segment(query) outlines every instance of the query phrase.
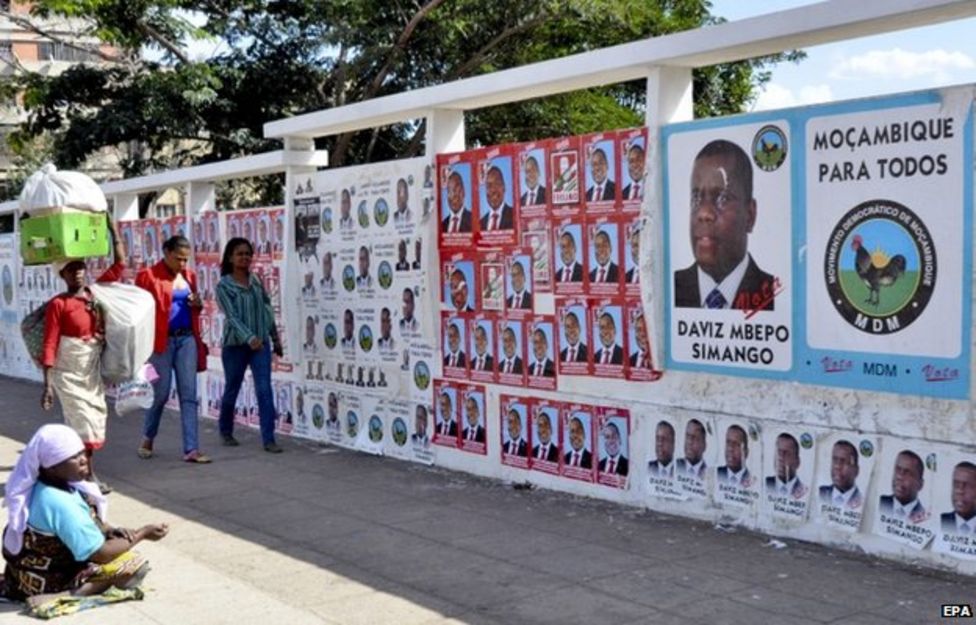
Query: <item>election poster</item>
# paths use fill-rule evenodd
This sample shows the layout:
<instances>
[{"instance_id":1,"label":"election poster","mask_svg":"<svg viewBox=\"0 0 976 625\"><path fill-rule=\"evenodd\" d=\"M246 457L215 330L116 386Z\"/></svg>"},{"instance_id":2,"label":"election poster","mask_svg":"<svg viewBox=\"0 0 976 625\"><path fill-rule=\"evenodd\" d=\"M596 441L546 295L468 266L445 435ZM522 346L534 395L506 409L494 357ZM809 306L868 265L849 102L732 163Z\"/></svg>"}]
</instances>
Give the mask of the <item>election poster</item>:
<instances>
[{"instance_id":1,"label":"election poster","mask_svg":"<svg viewBox=\"0 0 976 625\"><path fill-rule=\"evenodd\" d=\"M918 94L872 101L870 108L854 102L810 109L805 131L806 279L806 349L801 359L804 381L931 396L963 398L969 394L969 374L972 194L971 106L947 106L948 92Z\"/></svg>"},{"instance_id":2,"label":"election poster","mask_svg":"<svg viewBox=\"0 0 976 625\"><path fill-rule=\"evenodd\" d=\"M528 436L530 431L528 427L531 405L530 401L525 398L503 394L500 396L499 429L501 440L501 461L504 465L527 469L529 465L529 454L532 444Z\"/></svg>"},{"instance_id":3,"label":"election poster","mask_svg":"<svg viewBox=\"0 0 976 625\"><path fill-rule=\"evenodd\" d=\"M878 446L878 439L849 432L841 432L830 435L819 443L816 500L813 505L821 522L840 530L851 533L860 531L866 502L866 494L871 483Z\"/></svg>"},{"instance_id":4,"label":"election poster","mask_svg":"<svg viewBox=\"0 0 976 625\"><path fill-rule=\"evenodd\" d=\"M713 499L731 516L742 519L754 516L760 499L763 450L758 427L754 422L737 419L722 419L717 422L718 443L721 449L719 457L723 463L716 467Z\"/></svg>"},{"instance_id":5,"label":"election poster","mask_svg":"<svg viewBox=\"0 0 976 625\"><path fill-rule=\"evenodd\" d=\"M560 475L566 478L588 482L594 482L596 478L596 464L594 457L595 428L598 424L597 419L597 410L592 406L580 404L564 404L562 414L562 442L563 454Z\"/></svg>"},{"instance_id":6,"label":"election poster","mask_svg":"<svg viewBox=\"0 0 976 625\"><path fill-rule=\"evenodd\" d=\"M938 489L941 481L943 491L949 486L940 478L940 455L927 446L887 436L882 442L882 453L878 459L880 464L874 493L882 493L877 497L873 522L873 533L916 550L922 550L931 543L939 528L939 520L933 517L932 508L935 498L934 491Z\"/></svg>"},{"instance_id":7,"label":"election poster","mask_svg":"<svg viewBox=\"0 0 976 625\"><path fill-rule=\"evenodd\" d=\"M563 403L553 400L537 399L529 404L530 426L529 432L532 443L532 449L529 464L530 469L551 474L558 474L562 458L561 445L561 414L563 410Z\"/></svg>"},{"instance_id":8,"label":"election poster","mask_svg":"<svg viewBox=\"0 0 976 625\"><path fill-rule=\"evenodd\" d=\"M944 454L942 460L945 470L940 471L939 479L935 480L935 492L932 499L935 512L939 516L937 530L932 550L960 559L971 560L976 559L976 454L969 450Z\"/></svg>"},{"instance_id":9,"label":"election poster","mask_svg":"<svg viewBox=\"0 0 976 625\"><path fill-rule=\"evenodd\" d=\"M767 117L744 117L725 122L679 124L665 128L666 270L668 362L675 367L718 372L740 372L779 377L791 371L793 364L793 240L790 234L793 220L792 167L792 140L789 122Z\"/></svg>"},{"instance_id":10,"label":"election poster","mask_svg":"<svg viewBox=\"0 0 976 625\"><path fill-rule=\"evenodd\" d=\"M814 466L816 457L815 440L815 433L807 429L777 428L768 428L763 434L764 460L763 503L765 512L769 517L789 522L801 522L807 520L811 499L811 487L814 477Z\"/></svg>"},{"instance_id":11,"label":"election poster","mask_svg":"<svg viewBox=\"0 0 976 625\"><path fill-rule=\"evenodd\" d=\"M629 464L630 460L630 413L626 410L609 407L597 407L597 426L598 436L597 453L598 457L597 468L597 482L603 485L619 488L625 488L627 484L630 468Z\"/></svg>"}]
</instances>

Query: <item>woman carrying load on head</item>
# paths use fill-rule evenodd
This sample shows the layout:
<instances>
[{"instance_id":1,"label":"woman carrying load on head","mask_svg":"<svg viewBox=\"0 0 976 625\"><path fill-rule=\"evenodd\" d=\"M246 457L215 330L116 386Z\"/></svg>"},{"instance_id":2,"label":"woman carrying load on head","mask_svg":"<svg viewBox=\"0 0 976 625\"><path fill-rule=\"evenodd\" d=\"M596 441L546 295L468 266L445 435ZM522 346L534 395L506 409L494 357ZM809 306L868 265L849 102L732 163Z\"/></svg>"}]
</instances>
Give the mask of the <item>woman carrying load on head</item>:
<instances>
[{"instance_id":1,"label":"woman carrying load on head","mask_svg":"<svg viewBox=\"0 0 976 625\"><path fill-rule=\"evenodd\" d=\"M137 586L148 571L148 562L130 549L141 540L157 541L168 533L166 524L147 525L135 530L111 527L106 522L106 499L91 481L85 444L73 429L62 424L47 424L38 429L25 448L6 483L4 504L8 511L8 523L3 535L3 556L6 561L3 582L3 594L10 599L25 600L35 607L64 595L85 596L101 594L111 587L128 588Z\"/></svg>"},{"instance_id":2,"label":"woman carrying load on head","mask_svg":"<svg viewBox=\"0 0 976 625\"><path fill-rule=\"evenodd\" d=\"M86 287L87 273L85 261L81 259L70 259L55 264L56 271L65 282L66 291L54 297L47 303L41 361L44 373L44 385L40 403L44 410L51 410L56 394L60 402L65 422L76 431L84 443L92 478L107 495L112 489L99 480L93 471L92 454L104 445L107 416L107 407L101 373L100 359L104 345L104 320L91 293ZM101 283L120 281L125 268L125 248L111 219L105 215L114 245L112 266L96 280Z\"/></svg>"}]
</instances>

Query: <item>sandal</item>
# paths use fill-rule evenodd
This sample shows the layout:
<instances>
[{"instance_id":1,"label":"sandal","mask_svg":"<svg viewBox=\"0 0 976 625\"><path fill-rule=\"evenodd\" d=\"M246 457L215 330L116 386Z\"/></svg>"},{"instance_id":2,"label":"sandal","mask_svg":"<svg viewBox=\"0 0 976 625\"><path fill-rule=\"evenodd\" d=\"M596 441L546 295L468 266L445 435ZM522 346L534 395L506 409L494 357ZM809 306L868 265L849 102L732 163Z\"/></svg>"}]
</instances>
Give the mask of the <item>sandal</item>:
<instances>
[{"instance_id":1,"label":"sandal","mask_svg":"<svg viewBox=\"0 0 976 625\"><path fill-rule=\"evenodd\" d=\"M198 450L194 450L186 454L185 453L183 460L189 463L204 464L208 464L212 462L211 458L202 453Z\"/></svg>"},{"instance_id":2,"label":"sandal","mask_svg":"<svg viewBox=\"0 0 976 625\"><path fill-rule=\"evenodd\" d=\"M150 459L153 455L152 442L145 439L136 452L140 459Z\"/></svg>"}]
</instances>

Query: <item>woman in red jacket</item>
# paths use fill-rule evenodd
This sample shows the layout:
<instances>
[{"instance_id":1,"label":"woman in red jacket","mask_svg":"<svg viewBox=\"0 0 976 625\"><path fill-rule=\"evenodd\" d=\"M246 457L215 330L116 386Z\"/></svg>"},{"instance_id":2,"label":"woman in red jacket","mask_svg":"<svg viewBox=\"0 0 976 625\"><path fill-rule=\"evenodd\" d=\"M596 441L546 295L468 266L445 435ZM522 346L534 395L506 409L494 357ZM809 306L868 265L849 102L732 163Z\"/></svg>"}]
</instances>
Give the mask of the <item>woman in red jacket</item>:
<instances>
[{"instance_id":1,"label":"woman in red jacket","mask_svg":"<svg viewBox=\"0 0 976 625\"><path fill-rule=\"evenodd\" d=\"M71 259L54 266L66 285L66 291L49 300L46 309L41 362L45 376L40 406L46 411L53 408L55 393L60 400L64 421L77 432L83 441L92 478L106 494L112 489L95 477L92 453L104 445L107 416L107 407L101 374L100 359L104 344L104 321L98 311L90 291L86 288L87 270L84 259ZM114 245L114 264L98 278L98 282L114 282L121 278L125 268L125 248L110 218L106 217Z\"/></svg>"},{"instance_id":2,"label":"woman in red jacket","mask_svg":"<svg viewBox=\"0 0 976 625\"><path fill-rule=\"evenodd\" d=\"M198 293L196 275L187 265L191 251L190 243L185 237L176 235L163 242L163 260L150 267L142 269L136 276L136 285L151 293L156 303L154 352L149 361L160 376L154 383L154 404L145 412L144 437L137 454L144 459L152 457L154 440L158 432L162 412L170 393L172 377L175 371L180 407L183 443L183 460L194 463L210 463L211 459L200 452L198 443L197 398L197 372L204 369L205 355L200 337L200 315L202 300Z\"/></svg>"}]
</instances>

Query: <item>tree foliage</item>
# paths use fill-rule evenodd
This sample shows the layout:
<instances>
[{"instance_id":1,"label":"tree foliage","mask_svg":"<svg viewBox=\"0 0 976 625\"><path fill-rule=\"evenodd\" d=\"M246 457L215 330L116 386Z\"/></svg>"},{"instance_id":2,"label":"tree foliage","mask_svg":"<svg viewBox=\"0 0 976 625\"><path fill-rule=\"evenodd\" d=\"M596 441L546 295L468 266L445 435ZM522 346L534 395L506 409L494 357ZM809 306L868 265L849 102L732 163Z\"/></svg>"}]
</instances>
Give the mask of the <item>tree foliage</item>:
<instances>
[{"instance_id":1,"label":"tree foliage","mask_svg":"<svg viewBox=\"0 0 976 625\"><path fill-rule=\"evenodd\" d=\"M65 17L84 19L90 34L113 45L114 65L79 65L56 77L20 72L4 86L22 93L28 119L12 139L15 151L31 145L36 137L48 137L55 160L64 167L76 166L102 148L121 148L124 174L135 175L162 168L220 160L272 149L280 144L262 138L262 125L268 121L308 111L329 108L507 68L716 23L707 0L317 0L39 0L30 19ZM615 85L468 112L466 117L468 142L481 145L636 125L642 122L643 83ZM753 100L772 63L799 57L795 53L702 69L695 72L696 114L702 116L741 111ZM335 165L414 155L422 149L424 123L415 122L318 140ZM190 45L202 41L220 45L218 54L195 60ZM146 60L146 48L158 60Z\"/></svg>"}]
</instances>

